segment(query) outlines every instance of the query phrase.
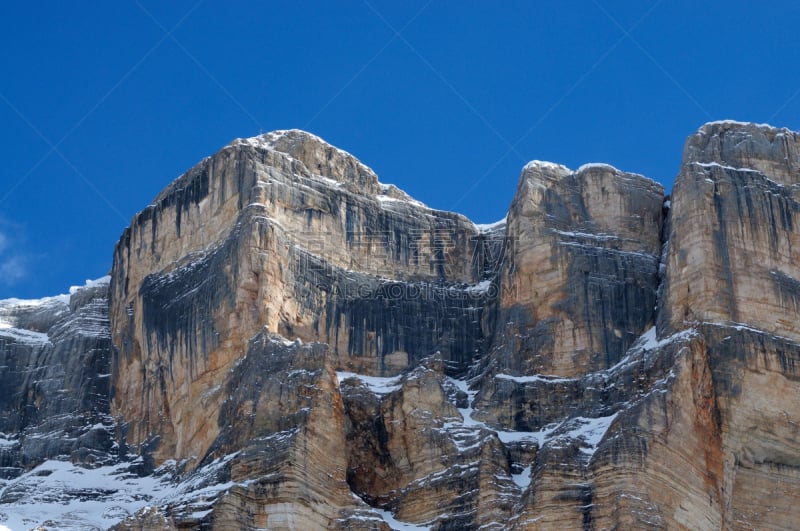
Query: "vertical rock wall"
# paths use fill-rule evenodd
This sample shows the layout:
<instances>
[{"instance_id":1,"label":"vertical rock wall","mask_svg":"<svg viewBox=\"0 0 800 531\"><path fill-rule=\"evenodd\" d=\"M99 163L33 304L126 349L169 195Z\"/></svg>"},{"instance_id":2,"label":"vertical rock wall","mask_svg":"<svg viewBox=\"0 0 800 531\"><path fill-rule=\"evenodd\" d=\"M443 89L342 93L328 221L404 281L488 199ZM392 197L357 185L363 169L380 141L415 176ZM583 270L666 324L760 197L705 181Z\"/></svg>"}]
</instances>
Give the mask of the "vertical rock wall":
<instances>
[{"instance_id":1,"label":"vertical rock wall","mask_svg":"<svg viewBox=\"0 0 800 531\"><path fill-rule=\"evenodd\" d=\"M535 161L526 165L509 212L508 239L511 251L503 265L500 308L492 361L498 369L518 374L540 373L571 377L610 367L617 362L631 344L654 322L663 212L663 187L641 176L622 172L606 165L585 165L575 173L562 166Z\"/></svg>"},{"instance_id":2,"label":"vertical rock wall","mask_svg":"<svg viewBox=\"0 0 800 531\"><path fill-rule=\"evenodd\" d=\"M800 265L797 254L800 247L800 181L798 135L790 131L731 122L716 122L703 127L688 139L681 171L675 182L671 231L667 265L669 270L664 296L663 327L675 330L691 326L693 322L745 323L753 327L796 339L800 338L800 325L796 317L799 311Z\"/></svg>"},{"instance_id":3,"label":"vertical rock wall","mask_svg":"<svg viewBox=\"0 0 800 531\"><path fill-rule=\"evenodd\" d=\"M109 390L111 345L108 330L108 282L104 279L89 286L73 289L73 294L32 301L0 301L0 430L0 479L10 479L48 459L66 455L75 462L96 465L113 460L114 428L109 409Z\"/></svg>"},{"instance_id":4,"label":"vertical rock wall","mask_svg":"<svg viewBox=\"0 0 800 531\"><path fill-rule=\"evenodd\" d=\"M491 297L487 287L497 266L491 253L497 235L483 234L463 216L429 209L392 186L380 184L373 172L353 157L306 133L287 130L233 143L180 177L132 221L116 248L112 280L112 334L116 348L114 361L113 410L124 421L126 441L153 454L157 463L169 458L199 459L221 431L214 414L221 406L222 394L211 392L223 383L231 366L245 354L248 340L263 329L290 339L327 342L339 365L373 374L394 374L439 351L452 371L463 370L485 343L484 309ZM206 417L192 414L198 402L209 413Z\"/></svg>"}]
</instances>

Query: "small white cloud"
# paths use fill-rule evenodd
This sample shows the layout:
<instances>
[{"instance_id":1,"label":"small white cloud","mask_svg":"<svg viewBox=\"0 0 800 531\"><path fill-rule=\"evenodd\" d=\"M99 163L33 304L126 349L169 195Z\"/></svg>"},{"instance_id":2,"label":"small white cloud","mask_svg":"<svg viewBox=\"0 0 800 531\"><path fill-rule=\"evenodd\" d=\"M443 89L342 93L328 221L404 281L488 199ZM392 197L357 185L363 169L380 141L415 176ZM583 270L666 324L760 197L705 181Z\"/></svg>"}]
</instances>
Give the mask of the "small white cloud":
<instances>
[{"instance_id":1,"label":"small white cloud","mask_svg":"<svg viewBox=\"0 0 800 531\"><path fill-rule=\"evenodd\" d=\"M27 275L27 269L25 257L20 256L2 256L0 259L0 283L7 284L13 284L22 279Z\"/></svg>"},{"instance_id":2,"label":"small white cloud","mask_svg":"<svg viewBox=\"0 0 800 531\"><path fill-rule=\"evenodd\" d=\"M28 260L25 254L16 250L11 238L4 231L0 230L0 285L12 285L26 277L28 273Z\"/></svg>"}]
</instances>

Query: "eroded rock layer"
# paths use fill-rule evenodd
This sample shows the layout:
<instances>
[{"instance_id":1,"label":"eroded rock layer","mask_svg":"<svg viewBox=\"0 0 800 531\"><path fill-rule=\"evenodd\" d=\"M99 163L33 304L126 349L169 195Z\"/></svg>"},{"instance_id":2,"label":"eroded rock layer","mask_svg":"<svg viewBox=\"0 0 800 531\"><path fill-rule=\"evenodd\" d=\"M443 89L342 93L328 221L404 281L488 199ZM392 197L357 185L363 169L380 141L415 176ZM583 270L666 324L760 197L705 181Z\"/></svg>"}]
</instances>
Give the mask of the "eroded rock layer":
<instances>
[{"instance_id":1,"label":"eroded rock layer","mask_svg":"<svg viewBox=\"0 0 800 531\"><path fill-rule=\"evenodd\" d=\"M103 279L72 290L72 294L30 301L0 300L0 430L0 478L10 479L50 458L68 456L73 462L94 465L112 461L117 453L114 447L114 424L109 411L110 346L108 311L108 280ZM4 492L0 500L7 499L9 492Z\"/></svg>"},{"instance_id":2,"label":"eroded rock layer","mask_svg":"<svg viewBox=\"0 0 800 531\"><path fill-rule=\"evenodd\" d=\"M674 330L684 328L697 321L740 323L800 340L800 322L797 318L800 269L798 254L800 247L800 172L798 168L798 135L789 131L760 126L721 122L705 125L687 141L681 170L674 187L673 216L667 259L668 274L664 295L664 326Z\"/></svg>"},{"instance_id":3,"label":"eroded rock layer","mask_svg":"<svg viewBox=\"0 0 800 531\"><path fill-rule=\"evenodd\" d=\"M663 187L639 175L621 172L607 165L586 165L573 172L560 165L535 161L526 165L509 212L507 235L510 250L503 264L498 321L506 325L498 328L492 362L499 368L521 374L542 373L570 377L607 368L616 363L635 339L654 323L664 197Z\"/></svg>"},{"instance_id":4,"label":"eroded rock layer","mask_svg":"<svg viewBox=\"0 0 800 531\"><path fill-rule=\"evenodd\" d=\"M281 131L233 142L177 179L134 219L116 247L110 286L95 282L65 298L0 302L0 380L11 392L0 398L2 410L0 521L63 528L174 529L792 529L800 519L800 216L800 150L797 133L761 125L714 121L689 137L671 198L653 180L597 163L576 169L538 161L526 164L505 222L478 227L462 216L428 208L377 177L354 157L305 132ZM98 485L90 489L58 487L89 473ZM52 499L80 508L37 515ZM93 519L90 504L105 508Z\"/></svg>"},{"instance_id":5,"label":"eroded rock layer","mask_svg":"<svg viewBox=\"0 0 800 531\"><path fill-rule=\"evenodd\" d=\"M221 407L220 389L231 367L244 355L249 339L263 330L291 339L326 342L340 365L370 374L395 374L416 364L420 358L438 350L454 368L464 368L484 345L483 310L487 302L485 277L492 267L494 241L462 216L428 209L393 187L381 185L371 171L353 157L304 132L290 131L234 142L178 179L135 219L117 246L112 274L112 334L117 349L113 387L114 410L125 420L128 443L151 448L158 460L202 457L220 432L213 413ZM201 417L190 414L200 404L211 414Z\"/></svg>"}]
</instances>

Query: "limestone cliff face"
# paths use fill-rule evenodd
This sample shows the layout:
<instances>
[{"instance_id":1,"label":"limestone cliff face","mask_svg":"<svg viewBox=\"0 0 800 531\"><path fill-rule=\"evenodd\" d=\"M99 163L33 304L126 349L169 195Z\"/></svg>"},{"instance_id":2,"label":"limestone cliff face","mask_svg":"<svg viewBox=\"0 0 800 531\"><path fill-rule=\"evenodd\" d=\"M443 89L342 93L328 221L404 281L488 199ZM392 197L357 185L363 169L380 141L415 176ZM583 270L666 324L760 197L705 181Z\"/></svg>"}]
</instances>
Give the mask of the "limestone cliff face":
<instances>
[{"instance_id":1,"label":"limestone cliff face","mask_svg":"<svg viewBox=\"0 0 800 531\"><path fill-rule=\"evenodd\" d=\"M745 323L756 328L796 339L800 338L800 322L797 318L800 269L797 252L800 247L800 183L798 135L789 131L760 126L718 122L705 126L688 139L680 174L675 182L671 232L667 264L670 271L664 291L664 326L674 330L685 328L695 321L711 321L723 323Z\"/></svg>"},{"instance_id":2,"label":"limestone cliff face","mask_svg":"<svg viewBox=\"0 0 800 531\"><path fill-rule=\"evenodd\" d=\"M663 187L639 175L622 172L606 165L586 165L573 172L560 165L535 161L526 165L509 212L507 237L510 250L503 264L498 322L512 324L499 328L492 360L499 368L520 374L539 373L570 377L607 368L616 363L632 343L654 322L663 211Z\"/></svg>"},{"instance_id":3,"label":"limestone cliff face","mask_svg":"<svg viewBox=\"0 0 800 531\"><path fill-rule=\"evenodd\" d=\"M263 330L292 339L325 342L342 366L373 374L394 374L414 364L420 357L438 349L454 366L465 366L483 343L482 312L486 297L481 289L467 289L483 279L488 241L466 217L427 208L391 186L381 185L372 171L355 158L304 132L287 131L236 141L180 177L135 218L117 246L112 277L112 334L116 347L113 389L114 410L125 420L128 443L152 448L157 461L200 457L220 432L213 413L222 406L221 388L232 365L245 354L249 339ZM191 414L199 405L211 415L199 417Z\"/></svg>"},{"instance_id":4,"label":"limestone cliff face","mask_svg":"<svg viewBox=\"0 0 800 531\"><path fill-rule=\"evenodd\" d=\"M797 133L761 125L715 121L689 137L672 196L645 177L595 163L574 170L537 160L525 166L505 223L479 228L461 215L429 209L378 177L354 157L302 131L281 131L233 142L177 179L136 216L116 247L110 285L94 282L66 297L33 302L0 301L0 384L12 391L0 397L0 521L29 528L46 522L29 507L73 506L45 525L62 528L171 529L792 529L800 519L800 218L800 148ZM91 475L100 487L74 488L61 478Z\"/></svg>"},{"instance_id":5,"label":"limestone cliff face","mask_svg":"<svg viewBox=\"0 0 800 531\"><path fill-rule=\"evenodd\" d=\"M695 350L705 373L703 399L707 413L694 415L714 428L703 445L703 460L695 460L696 469L705 471L706 491L713 502L713 524L732 528L791 527L800 515L795 503L800 470L797 466L795 444L798 411L790 406L800 398L800 385L796 373L796 361L800 355L797 298L800 291L798 254L800 210L797 133L762 125L717 122L705 125L687 140L684 159L673 193L662 308L658 319L662 336L688 329L702 333L703 347ZM681 515L685 524L691 515Z\"/></svg>"}]
</instances>

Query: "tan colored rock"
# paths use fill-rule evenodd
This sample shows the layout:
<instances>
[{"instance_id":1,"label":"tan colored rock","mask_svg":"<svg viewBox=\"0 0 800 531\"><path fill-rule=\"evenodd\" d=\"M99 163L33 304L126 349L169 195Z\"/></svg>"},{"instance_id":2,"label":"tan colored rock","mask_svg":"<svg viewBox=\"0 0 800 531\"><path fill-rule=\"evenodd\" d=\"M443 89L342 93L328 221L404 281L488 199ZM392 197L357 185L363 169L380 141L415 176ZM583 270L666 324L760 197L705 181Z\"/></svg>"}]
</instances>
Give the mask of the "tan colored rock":
<instances>
[{"instance_id":1,"label":"tan colored rock","mask_svg":"<svg viewBox=\"0 0 800 531\"><path fill-rule=\"evenodd\" d=\"M667 267L668 271L664 307L665 326L675 331L689 326L694 322L742 323L794 339L800 338L800 322L796 317L800 308L800 250L800 172L797 161L800 154L796 133L769 127L722 122L706 125L688 139L681 171L675 183Z\"/></svg>"},{"instance_id":2,"label":"tan colored rock","mask_svg":"<svg viewBox=\"0 0 800 531\"><path fill-rule=\"evenodd\" d=\"M121 420L126 441L155 462L183 459L182 477L209 493L128 520L131 529L205 526L224 529L387 529L377 507L400 520L439 529L790 529L800 518L800 411L799 281L796 135L787 131L726 122L707 125L688 140L667 223L659 184L600 164L572 170L540 161L526 165L505 228L483 234L462 217L426 209L395 189L381 185L372 172L350 156L305 133L290 131L237 141L178 180L138 217L117 248L112 287L112 336L116 347L113 410ZM505 250L494 276L487 256ZM661 262L663 236L670 240Z\"/></svg>"},{"instance_id":3,"label":"tan colored rock","mask_svg":"<svg viewBox=\"0 0 800 531\"><path fill-rule=\"evenodd\" d=\"M497 367L519 374L548 374L571 377L606 368L616 363L630 345L654 320L655 294L658 283L658 258L661 247L663 189L660 185L639 175L622 172L606 165L587 165L574 172L561 165L533 161L523 170L518 189L509 212L507 234L510 248L503 265L500 294L499 335L492 357Z\"/></svg>"},{"instance_id":4,"label":"tan colored rock","mask_svg":"<svg viewBox=\"0 0 800 531\"><path fill-rule=\"evenodd\" d=\"M136 216L117 246L112 277L112 339L116 347L113 413L126 422L126 442L153 453L157 464L166 459L200 459L220 431L215 419L222 398L215 390L225 383L229 368L245 354L247 341L263 327L284 337L327 342L343 365L376 374L398 373L419 357L438 350L464 364L480 340L480 295L473 296L463 288L480 280L481 238L476 227L462 216L429 209L394 188L381 185L373 173L353 157L304 132L288 131L235 142L189 171L158 196L152 205ZM429 333L423 336L401 333L410 326L409 318L428 323ZM464 328L459 321L470 314L473 334L455 338ZM209 416L193 414L199 404ZM411 287L426 296L407 296ZM442 302L452 299L447 311L441 313Z\"/></svg>"},{"instance_id":5,"label":"tan colored rock","mask_svg":"<svg viewBox=\"0 0 800 531\"><path fill-rule=\"evenodd\" d=\"M797 176L800 172L800 135L785 128L778 128L763 124L746 123L728 120L708 123L704 125L688 138L684 147L683 158L684 163L717 164L734 168L750 169L760 172L781 184L790 186L797 183Z\"/></svg>"},{"instance_id":6,"label":"tan colored rock","mask_svg":"<svg viewBox=\"0 0 800 531\"><path fill-rule=\"evenodd\" d=\"M355 377L344 377L340 385L349 422L348 437L348 478L353 491L370 503L390 510L400 520L437 528L459 528L481 525L493 530L512 510L517 489L511 480L509 453L491 430L470 426L456 406L459 402L457 390L444 375L441 362L427 362L404 378L395 380L379 394Z\"/></svg>"}]
</instances>

